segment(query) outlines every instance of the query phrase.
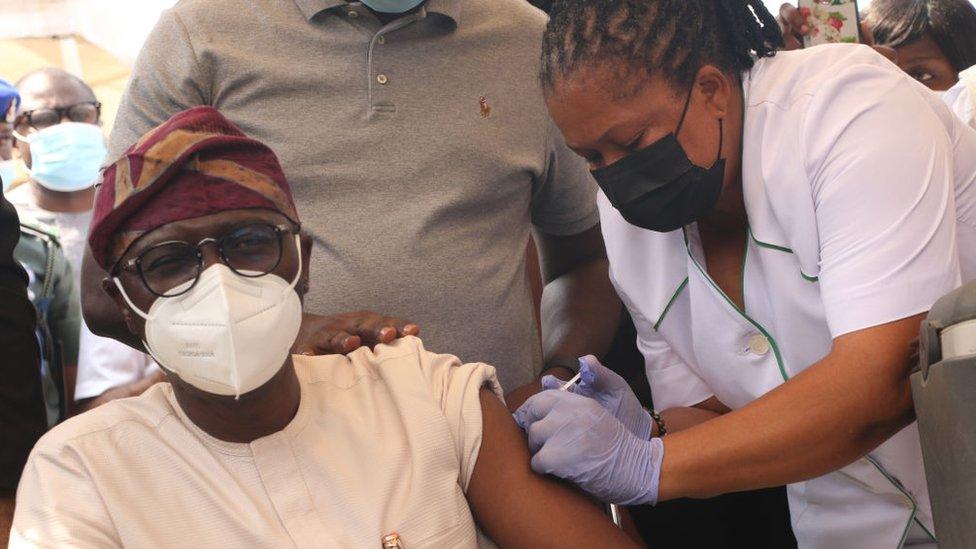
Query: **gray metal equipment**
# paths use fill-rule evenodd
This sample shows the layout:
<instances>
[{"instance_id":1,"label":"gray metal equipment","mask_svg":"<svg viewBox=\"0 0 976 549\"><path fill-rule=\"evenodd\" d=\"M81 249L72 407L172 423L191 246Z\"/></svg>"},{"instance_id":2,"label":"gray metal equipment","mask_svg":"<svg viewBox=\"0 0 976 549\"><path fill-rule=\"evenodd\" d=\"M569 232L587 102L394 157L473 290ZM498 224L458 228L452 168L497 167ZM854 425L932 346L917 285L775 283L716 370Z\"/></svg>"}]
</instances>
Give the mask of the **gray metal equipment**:
<instances>
[{"instance_id":1,"label":"gray metal equipment","mask_svg":"<svg viewBox=\"0 0 976 549\"><path fill-rule=\"evenodd\" d=\"M921 327L918 369L910 376L927 478L933 510L936 534L941 549L976 548L976 282L972 282L940 299L932 308Z\"/></svg>"}]
</instances>

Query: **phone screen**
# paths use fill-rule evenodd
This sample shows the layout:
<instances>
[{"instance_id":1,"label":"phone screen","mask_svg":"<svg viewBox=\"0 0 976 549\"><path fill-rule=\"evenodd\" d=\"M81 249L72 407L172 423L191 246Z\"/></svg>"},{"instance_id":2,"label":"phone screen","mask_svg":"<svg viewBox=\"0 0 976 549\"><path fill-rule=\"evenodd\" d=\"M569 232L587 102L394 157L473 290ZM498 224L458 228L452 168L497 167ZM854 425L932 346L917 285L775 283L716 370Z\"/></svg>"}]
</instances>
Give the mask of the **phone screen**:
<instances>
[{"instance_id":1,"label":"phone screen","mask_svg":"<svg viewBox=\"0 0 976 549\"><path fill-rule=\"evenodd\" d=\"M798 7L810 30L804 41L806 47L822 44L835 43L855 43L860 42L860 25L859 14L856 0L798 0Z\"/></svg>"}]
</instances>

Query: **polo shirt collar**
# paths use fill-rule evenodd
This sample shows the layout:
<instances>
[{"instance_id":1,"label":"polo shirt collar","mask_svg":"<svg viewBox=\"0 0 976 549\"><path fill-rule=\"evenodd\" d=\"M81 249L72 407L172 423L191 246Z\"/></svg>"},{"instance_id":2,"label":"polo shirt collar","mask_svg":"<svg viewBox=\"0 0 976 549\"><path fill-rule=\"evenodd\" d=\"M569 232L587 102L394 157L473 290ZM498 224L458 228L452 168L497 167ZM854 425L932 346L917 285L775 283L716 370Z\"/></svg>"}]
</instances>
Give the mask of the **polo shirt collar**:
<instances>
[{"instance_id":1,"label":"polo shirt collar","mask_svg":"<svg viewBox=\"0 0 976 549\"><path fill-rule=\"evenodd\" d=\"M426 0L425 6L428 13L438 13L452 20L456 26L460 24L461 6L461 0Z\"/></svg>"},{"instance_id":2,"label":"polo shirt collar","mask_svg":"<svg viewBox=\"0 0 976 549\"><path fill-rule=\"evenodd\" d=\"M295 0L296 4L307 20L311 20L314 16L323 11L335 8L346 4L345 0Z\"/></svg>"},{"instance_id":3,"label":"polo shirt collar","mask_svg":"<svg viewBox=\"0 0 976 549\"><path fill-rule=\"evenodd\" d=\"M424 6L428 13L437 13L447 17L453 21L456 25L460 23L461 0L426 0ZM307 20L310 20L320 12L336 8L347 4L346 0L295 0L296 4Z\"/></svg>"}]
</instances>

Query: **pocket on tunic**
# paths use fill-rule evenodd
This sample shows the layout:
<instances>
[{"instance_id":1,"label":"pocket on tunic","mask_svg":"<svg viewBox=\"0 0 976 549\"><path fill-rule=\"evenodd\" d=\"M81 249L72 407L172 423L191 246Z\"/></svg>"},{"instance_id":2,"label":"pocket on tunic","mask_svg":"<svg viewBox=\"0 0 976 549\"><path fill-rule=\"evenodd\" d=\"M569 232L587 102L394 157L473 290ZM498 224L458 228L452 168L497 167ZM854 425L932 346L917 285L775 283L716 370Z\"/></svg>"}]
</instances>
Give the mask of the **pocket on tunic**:
<instances>
[{"instance_id":1,"label":"pocket on tunic","mask_svg":"<svg viewBox=\"0 0 976 549\"><path fill-rule=\"evenodd\" d=\"M453 527L423 539L411 542L404 536L403 549L419 549L464 548L478 548L483 546L479 544L478 531L473 522L463 521Z\"/></svg>"},{"instance_id":2,"label":"pocket on tunic","mask_svg":"<svg viewBox=\"0 0 976 549\"><path fill-rule=\"evenodd\" d=\"M453 502L450 506L444 501L440 504L430 505L411 513L404 523L396 530L400 535L404 549L455 547L478 547L478 537L476 527L466 499L459 486L455 486L456 490L453 495Z\"/></svg>"}]
</instances>

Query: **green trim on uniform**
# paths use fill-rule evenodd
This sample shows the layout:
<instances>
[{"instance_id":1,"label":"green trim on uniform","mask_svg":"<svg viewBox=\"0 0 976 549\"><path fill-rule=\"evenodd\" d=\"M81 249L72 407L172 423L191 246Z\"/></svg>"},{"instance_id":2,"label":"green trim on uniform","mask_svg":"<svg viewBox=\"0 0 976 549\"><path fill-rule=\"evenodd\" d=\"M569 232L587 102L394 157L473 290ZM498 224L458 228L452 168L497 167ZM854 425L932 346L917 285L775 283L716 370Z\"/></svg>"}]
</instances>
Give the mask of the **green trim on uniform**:
<instances>
[{"instance_id":1,"label":"green trim on uniform","mask_svg":"<svg viewBox=\"0 0 976 549\"><path fill-rule=\"evenodd\" d=\"M754 242L759 246L765 248L783 252L791 254L796 254L793 250L787 247L777 245L761 241L756 238L752 231L751 226L747 228L749 235Z\"/></svg>"},{"instance_id":2,"label":"green trim on uniform","mask_svg":"<svg viewBox=\"0 0 976 549\"><path fill-rule=\"evenodd\" d=\"M750 238L760 247L795 255L795 252L790 248L769 243L758 240L753 233L750 226L748 230ZM800 270L801 277L809 282L815 283L819 281L819 277L807 275Z\"/></svg>"},{"instance_id":3,"label":"green trim on uniform","mask_svg":"<svg viewBox=\"0 0 976 549\"><path fill-rule=\"evenodd\" d=\"M936 537L916 516L914 519L915 523L930 537L932 541L937 543Z\"/></svg>"},{"instance_id":4,"label":"green trim on uniform","mask_svg":"<svg viewBox=\"0 0 976 549\"><path fill-rule=\"evenodd\" d=\"M743 313L746 309L746 298L745 291L746 283L745 278L746 264L748 256L749 246L749 236L747 234L740 272L741 279L740 283L742 295L742 307ZM748 227L747 225L747 232L751 232Z\"/></svg>"},{"instance_id":5,"label":"green trim on uniform","mask_svg":"<svg viewBox=\"0 0 976 549\"><path fill-rule=\"evenodd\" d=\"M764 327L754 320L734 303L721 288L719 288L694 257L690 250L686 230L682 229L686 246L686 250L689 257L702 275L708 282L726 301L731 307L758 330L769 342L774 354L779 370L784 381L789 381L789 376L784 365L781 353L775 340Z\"/></svg>"},{"instance_id":6,"label":"green trim on uniform","mask_svg":"<svg viewBox=\"0 0 976 549\"><path fill-rule=\"evenodd\" d=\"M918 524L922 529L930 538L932 542L937 543L937 540L930 530L917 519L917 514L918 504L914 497L902 486L900 482L872 457L866 454L865 459L871 464L900 492L912 502L912 511L909 519L904 529L898 548L903 547L908 535L910 529L913 523Z\"/></svg>"},{"instance_id":7,"label":"green trim on uniform","mask_svg":"<svg viewBox=\"0 0 976 549\"><path fill-rule=\"evenodd\" d=\"M689 281L689 277L686 277L673 294L660 316L653 326L654 331L658 331L667 314L680 294L686 287Z\"/></svg>"}]
</instances>

